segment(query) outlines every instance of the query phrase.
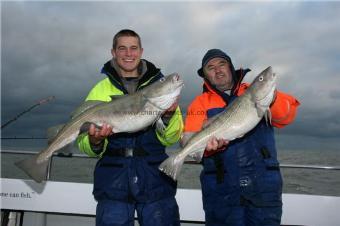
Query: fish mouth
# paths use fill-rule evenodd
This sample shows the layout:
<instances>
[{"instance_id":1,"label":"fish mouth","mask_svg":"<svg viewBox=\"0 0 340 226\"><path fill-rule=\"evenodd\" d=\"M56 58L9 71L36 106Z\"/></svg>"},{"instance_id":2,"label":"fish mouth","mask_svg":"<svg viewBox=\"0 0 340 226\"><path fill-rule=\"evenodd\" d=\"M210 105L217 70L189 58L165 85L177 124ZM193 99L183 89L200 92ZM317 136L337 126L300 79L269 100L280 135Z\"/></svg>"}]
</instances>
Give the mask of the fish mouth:
<instances>
[{"instance_id":1,"label":"fish mouth","mask_svg":"<svg viewBox=\"0 0 340 226\"><path fill-rule=\"evenodd\" d=\"M176 88L183 87L184 85L184 80L182 79L181 78L179 74L175 74L173 78L173 82L176 86Z\"/></svg>"},{"instance_id":2,"label":"fish mouth","mask_svg":"<svg viewBox=\"0 0 340 226\"><path fill-rule=\"evenodd\" d=\"M181 80L180 79L180 78L179 74L175 74L174 76L174 80L177 81Z\"/></svg>"}]
</instances>

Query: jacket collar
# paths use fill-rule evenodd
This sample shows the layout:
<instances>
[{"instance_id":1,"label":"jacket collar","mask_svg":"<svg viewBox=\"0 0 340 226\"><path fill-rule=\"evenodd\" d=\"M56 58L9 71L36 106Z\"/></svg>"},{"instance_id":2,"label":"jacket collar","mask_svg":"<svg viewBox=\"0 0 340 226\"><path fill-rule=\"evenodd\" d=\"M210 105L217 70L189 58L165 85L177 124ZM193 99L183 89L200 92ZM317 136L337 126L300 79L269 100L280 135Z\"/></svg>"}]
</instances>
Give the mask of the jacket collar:
<instances>
[{"instance_id":1,"label":"jacket collar","mask_svg":"<svg viewBox=\"0 0 340 226\"><path fill-rule=\"evenodd\" d=\"M140 79L137 87L139 88L141 85L148 81L150 81L147 83L151 83L158 79L161 76L160 69L158 68L152 63L144 59L142 59L140 64L139 66L139 70L142 74L142 78ZM101 71L101 73L105 74L110 80L112 84L127 94L128 93L126 89L124 88L123 83L119 74L116 70L112 65L111 60L107 62L106 62L103 67Z\"/></svg>"}]
</instances>

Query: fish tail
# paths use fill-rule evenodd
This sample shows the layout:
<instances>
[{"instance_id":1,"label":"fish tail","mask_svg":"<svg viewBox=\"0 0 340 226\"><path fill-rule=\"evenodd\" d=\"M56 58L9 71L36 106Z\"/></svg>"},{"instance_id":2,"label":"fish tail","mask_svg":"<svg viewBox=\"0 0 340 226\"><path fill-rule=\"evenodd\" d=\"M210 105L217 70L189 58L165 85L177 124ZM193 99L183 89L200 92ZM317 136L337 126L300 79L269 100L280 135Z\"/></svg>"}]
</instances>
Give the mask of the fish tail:
<instances>
[{"instance_id":1,"label":"fish tail","mask_svg":"<svg viewBox=\"0 0 340 226\"><path fill-rule=\"evenodd\" d=\"M38 156L40 155L36 155L34 156L15 163L15 165L25 172L25 173L37 182L40 183L45 180L47 179L48 170L49 158L43 161L38 161Z\"/></svg>"},{"instance_id":2,"label":"fish tail","mask_svg":"<svg viewBox=\"0 0 340 226\"><path fill-rule=\"evenodd\" d=\"M173 155L169 157L160 164L159 169L166 174L176 181L180 171L182 167L184 162L184 158L177 154L178 155Z\"/></svg>"}]
</instances>

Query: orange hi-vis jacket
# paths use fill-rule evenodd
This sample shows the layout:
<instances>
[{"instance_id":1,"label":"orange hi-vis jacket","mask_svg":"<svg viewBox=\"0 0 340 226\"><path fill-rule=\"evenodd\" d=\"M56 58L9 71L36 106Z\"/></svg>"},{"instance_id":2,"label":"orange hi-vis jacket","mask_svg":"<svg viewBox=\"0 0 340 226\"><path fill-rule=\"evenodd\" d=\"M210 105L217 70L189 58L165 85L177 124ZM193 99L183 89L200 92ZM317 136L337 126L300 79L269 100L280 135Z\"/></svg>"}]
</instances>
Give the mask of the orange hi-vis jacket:
<instances>
[{"instance_id":1,"label":"orange hi-vis jacket","mask_svg":"<svg viewBox=\"0 0 340 226\"><path fill-rule=\"evenodd\" d=\"M184 132L197 132L201 130L204 123L207 119L207 110L217 108L222 108L227 106L227 104L219 94L205 81L204 85L207 90L195 98L188 108L186 117L185 121ZM291 123L295 118L297 112L297 108L300 104L299 101L292 96L287 94L276 90L276 97L272 104L270 108L272 118L271 121L273 127L281 128ZM250 85L246 83L242 83L235 91L236 95L238 96L242 95L249 86Z\"/></svg>"}]
</instances>

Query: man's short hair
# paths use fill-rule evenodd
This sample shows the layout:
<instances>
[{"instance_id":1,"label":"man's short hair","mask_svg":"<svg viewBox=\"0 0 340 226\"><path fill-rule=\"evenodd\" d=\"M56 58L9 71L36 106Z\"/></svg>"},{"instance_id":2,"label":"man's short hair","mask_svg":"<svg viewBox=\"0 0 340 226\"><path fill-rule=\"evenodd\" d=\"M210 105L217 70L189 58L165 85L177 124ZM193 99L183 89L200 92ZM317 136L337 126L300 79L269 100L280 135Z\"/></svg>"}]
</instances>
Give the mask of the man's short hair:
<instances>
[{"instance_id":1,"label":"man's short hair","mask_svg":"<svg viewBox=\"0 0 340 226\"><path fill-rule=\"evenodd\" d=\"M126 38L126 36L131 37L136 37L138 40L139 46L142 47L140 36L134 31L129 29L124 29L115 34L114 38L113 39L113 43L112 47L114 50L117 46L118 38L125 36Z\"/></svg>"}]
</instances>

